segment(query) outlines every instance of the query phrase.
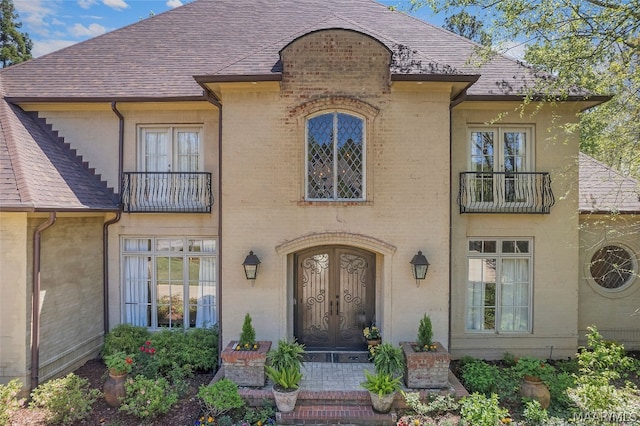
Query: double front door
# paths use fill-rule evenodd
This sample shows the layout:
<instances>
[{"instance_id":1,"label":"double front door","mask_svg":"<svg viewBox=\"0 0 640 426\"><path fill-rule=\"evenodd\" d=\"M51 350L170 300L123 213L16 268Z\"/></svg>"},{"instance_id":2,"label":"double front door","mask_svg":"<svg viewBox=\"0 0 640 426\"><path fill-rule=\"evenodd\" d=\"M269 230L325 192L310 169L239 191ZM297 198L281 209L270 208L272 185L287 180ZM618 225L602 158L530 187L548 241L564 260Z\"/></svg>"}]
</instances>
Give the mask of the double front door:
<instances>
[{"instance_id":1,"label":"double front door","mask_svg":"<svg viewBox=\"0 0 640 426\"><path fill-rule=\"evenodd\" d=\"M305 344L308 350L318 349L361 350L366 348L366 342L362 333L363 328L371 323L375 318L375 257L373 253L355 248L340 246L323 246L300 252L295 256L296 266L295 305L294 313L295 319L295 334L298 341Z\"/></svg>"}]
</instances>

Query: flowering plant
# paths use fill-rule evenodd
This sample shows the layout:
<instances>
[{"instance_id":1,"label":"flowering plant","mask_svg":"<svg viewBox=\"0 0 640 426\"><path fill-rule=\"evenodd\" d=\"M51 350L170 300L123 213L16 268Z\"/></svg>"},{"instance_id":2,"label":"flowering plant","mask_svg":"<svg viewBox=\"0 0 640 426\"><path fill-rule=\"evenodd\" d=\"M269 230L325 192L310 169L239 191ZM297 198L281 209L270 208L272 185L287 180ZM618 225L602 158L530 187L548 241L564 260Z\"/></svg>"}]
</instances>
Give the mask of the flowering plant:
<instances>
[{"instance_id":1,"label":"flowering plant","mask_svg":"<svg viewBox=\"0 0 640 426\"><path fill-rule=\"evenodd\" d=\"M104 360L107 367L113 374L119 374L130 373L134 364L133 357L129 355L122 351L109 355L105 356Z\"/></svg>"},{"instance_id":2,"label":"flowering plant","mask_svg":"<svg viewBox=\"0 0 640 426\"><path fill-rule=\"evenodd\" d=\"M364 337L368 340L376 340L381 338L380 332L378 328L374 325L369 326L371 327L365 327L363 331Z\"/></svg>"}]
</instances>

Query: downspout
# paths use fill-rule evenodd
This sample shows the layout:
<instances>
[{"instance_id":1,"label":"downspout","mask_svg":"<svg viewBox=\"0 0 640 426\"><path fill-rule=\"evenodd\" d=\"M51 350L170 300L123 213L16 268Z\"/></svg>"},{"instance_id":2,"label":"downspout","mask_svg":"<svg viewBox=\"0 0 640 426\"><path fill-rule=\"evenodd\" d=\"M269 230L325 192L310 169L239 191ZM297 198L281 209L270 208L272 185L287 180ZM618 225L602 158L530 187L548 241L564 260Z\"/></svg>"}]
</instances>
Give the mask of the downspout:
<instances>
[{"instance_id":1,"label":"downspout","mask_svg":"<svg viewBox=\"0 0 640 426\"><path fill-rule=\"evenodd\" d=\"M218 213L218 266L216 273L217 285L217 294L216 294L218 313L218 352L217 357L219 369L221 365L221 357L223 340L222 335L222 276L221 272L222 258L223 251L222 250L222 165L222 104L217 96L205 87L204 90L204 96L206 100L218 108L219 113L218 122L218 199L217 207Z\"/></svg>"},{"instance_id":2,"label":"downspout","mask_svg":"<svg viewBox=\"0 0 640 426\"><path fill-rule=\"evenodd\" d=\"M39 384L39 356L40 334L40 300L41 282L40 278L41 262L41 233L53 225L56 221L56 212L50 212L49 218L38 226L34 232L33 247L33 265L32 288L32 318L31 341L31 372L30 391L33 391Z\"/></svg>"},{"instance_id":3,"label":"downspout","mask_svg":"<svg viewBox=\"0 0 640 426\"><path fill-rule=\"evenodd\" d=\"M119 209L114 218L108 221L103 224L103 319L104 335L108 333L110 328L109 321L109 264L108 260L109 254L108 235L108 227L121 219L122 210L121 201L118 204ZM124 117L117 108L115 101L111 101L111 108L118 118L119 122L118 139L118 197L122 196L123 159L124 137Z\"/></svg>"}]
</instances>

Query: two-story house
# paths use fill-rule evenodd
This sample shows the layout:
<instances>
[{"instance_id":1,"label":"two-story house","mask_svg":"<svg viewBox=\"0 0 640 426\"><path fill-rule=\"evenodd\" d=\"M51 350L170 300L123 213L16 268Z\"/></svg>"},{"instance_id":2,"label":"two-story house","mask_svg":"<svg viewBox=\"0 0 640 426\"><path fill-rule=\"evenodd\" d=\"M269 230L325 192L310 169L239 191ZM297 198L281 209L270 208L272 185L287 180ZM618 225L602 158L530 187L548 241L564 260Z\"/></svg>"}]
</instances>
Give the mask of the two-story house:
<instances>
[{"instance_id":1,"label":"two-story house","mask_svg":"<svg viewBox=\"0 0 640 426\"><path fill-rule=\"evenodd\" d=\"M589 315L580 310L583 271L578 189L578 135L564 132L561 125L577 121L576 114L607 99L578 93L554 105L535 102L522 114L516 113L525 92L536 82L533 70L500 55L478 68L468 62L476 46L468 40L369 0L230 1L196 0L187 5L0 72L2 182L0 188L1 299L0 381L19 376L32 385L69 369L98 353L104 332L120 322L157 329L204 327L219 324L222 347L238 337L245 313L251 313L259 340L295 338L313 350L363 349L362 328L375 320L385 340L394 343L415 339L419 319L427 313L433 321L435 336L454 356L500 357L504 352L549 357L573 356ZM633 292L640 283L632 274L622 284ZM636 260L638 244L625 246Z\"/></svg>"}]
</instances>

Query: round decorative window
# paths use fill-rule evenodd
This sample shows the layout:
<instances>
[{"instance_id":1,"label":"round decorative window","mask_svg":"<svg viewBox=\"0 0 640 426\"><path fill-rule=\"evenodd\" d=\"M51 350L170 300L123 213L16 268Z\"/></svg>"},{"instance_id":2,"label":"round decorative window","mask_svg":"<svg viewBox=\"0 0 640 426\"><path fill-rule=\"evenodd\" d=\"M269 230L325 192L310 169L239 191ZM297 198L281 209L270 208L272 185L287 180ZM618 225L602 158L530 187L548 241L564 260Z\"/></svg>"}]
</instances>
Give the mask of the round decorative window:
<instances>
[{"instance_id":1,"label":"round decorative window","mask_svg":"<svg viewBox=\"0 0 640 426\"><path fill-rule=\"evenodd\" d=\"M611 290L618 290L630 283L636 275L634 258L631 252L623 247L616 245L608 245L595 252L591 259L590 268L590 272L592 277L597 284L604 289Z\"/></svg>"}]
</instances>

